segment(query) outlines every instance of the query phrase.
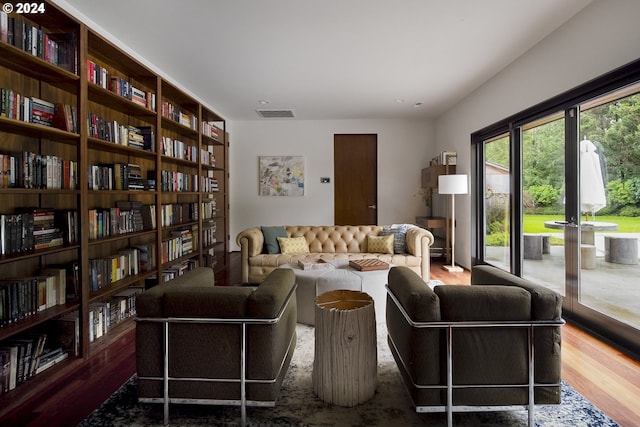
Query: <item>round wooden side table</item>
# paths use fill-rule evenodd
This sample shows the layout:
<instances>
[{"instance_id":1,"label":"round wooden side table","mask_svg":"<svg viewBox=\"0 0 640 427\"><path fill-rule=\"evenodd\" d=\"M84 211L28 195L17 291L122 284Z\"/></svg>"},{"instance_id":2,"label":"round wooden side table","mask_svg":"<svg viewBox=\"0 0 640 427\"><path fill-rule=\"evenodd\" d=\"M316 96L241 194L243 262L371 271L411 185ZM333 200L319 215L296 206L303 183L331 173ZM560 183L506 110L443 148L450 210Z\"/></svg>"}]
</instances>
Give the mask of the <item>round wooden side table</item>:
<instances>
[{"instance_id":1,"label":"round wooden side table","mask_svg":"<svg viewBox=\"0 0 640 427\"><path fill-rule=\"evenodd\" d=\"M374 396L377 383L377 340L374 301L367 293L350 290L332 290L324 293L316 297L315 314L315 355L312 376L312 381L315 394L324 402L346 407L352 407L370 400Z\"/></svg>"}]
</instances>

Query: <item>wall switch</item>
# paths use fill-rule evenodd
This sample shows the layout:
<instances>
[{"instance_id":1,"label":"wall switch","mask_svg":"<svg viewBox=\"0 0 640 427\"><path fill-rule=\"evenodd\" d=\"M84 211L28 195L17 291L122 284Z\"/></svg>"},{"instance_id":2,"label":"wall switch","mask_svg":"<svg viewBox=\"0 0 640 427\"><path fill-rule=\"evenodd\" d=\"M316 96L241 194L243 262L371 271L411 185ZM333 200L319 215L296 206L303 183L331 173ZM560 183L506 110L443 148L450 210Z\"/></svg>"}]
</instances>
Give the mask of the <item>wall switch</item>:
<instances>
[{"instance_id":1,"label":"wall switch","mask_svg":"<svg viewBox=\"0 0 640 427\"><path fill-rule=\"evenodd\" d=\"M321 183L330 183L330 178L328 177L321 177L320 180Z\"/></svg>"}]
</instances>

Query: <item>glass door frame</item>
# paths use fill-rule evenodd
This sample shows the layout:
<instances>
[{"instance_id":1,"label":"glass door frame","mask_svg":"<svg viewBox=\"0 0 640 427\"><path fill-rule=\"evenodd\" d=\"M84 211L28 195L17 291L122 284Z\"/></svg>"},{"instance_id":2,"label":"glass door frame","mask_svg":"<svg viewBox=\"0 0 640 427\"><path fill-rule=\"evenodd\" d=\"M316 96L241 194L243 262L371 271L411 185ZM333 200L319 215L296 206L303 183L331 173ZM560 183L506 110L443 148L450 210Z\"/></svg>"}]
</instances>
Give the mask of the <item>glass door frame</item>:
<instances>
[{"instance_id":1,"label":"glass door frame","mask_svg":"<svg viewBox=\"0 0 640 427\"><path fill-rule=\"evenodd\" d=\"M580 220L579 197L579 106L585 102L640 81L640 59L608 74L478 131L471 135L471 165L472 187L470 191L472 206L472 229L471 260L473 265L485 263L485 213L484 209L485 169L484 142L507 132L510 139L510 176L511 194L509 199L511 227L510 241L511 273L521 276L523 268L522 261L523 236L522 221L522 163L521 127L551 114L564 111L565 127L565 179L566 187L565 220L577 219L578 225ZM636 357L640 357L640 330L603 314L580 303L579 277L580 273L580 227L567 227L565 234L565 290L566 294L563 303L563 316L603 337Z\"/></svg>"}]
</instances>

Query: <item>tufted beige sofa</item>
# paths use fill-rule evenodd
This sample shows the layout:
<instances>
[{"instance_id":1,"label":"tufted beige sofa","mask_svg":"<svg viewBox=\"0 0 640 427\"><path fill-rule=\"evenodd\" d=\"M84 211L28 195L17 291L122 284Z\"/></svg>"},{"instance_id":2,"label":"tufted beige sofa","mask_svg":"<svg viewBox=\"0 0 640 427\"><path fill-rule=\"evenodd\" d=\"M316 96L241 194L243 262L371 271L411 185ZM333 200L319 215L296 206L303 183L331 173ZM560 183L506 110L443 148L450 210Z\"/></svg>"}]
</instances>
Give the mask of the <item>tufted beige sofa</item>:
<instances>
[{"instance_id":1,"label":"tufted beige sofa","mask_svg":"<svg viewBox=\"0 0 640 427\"><path fill-rule=\"evenodd\" d=\"M264 253L264 238L260 227L247 228L239 233L236 240L241 249L241 264L242 270L241 279L243 283L260 283L273 270L284 264L296 263L302 256L317 255L321 258L328 260L340 259L347 260L369 258L376 258L394 265L408 267L419 275L423 280L428 281L430 272L430 258L429 249L434 240L433 235L427 230L418 227L410 228L406 234L406 244L407 252L403 254L384 254L367 252L367 235L378 235L383 229L383 225L341 226L283 226L290 238L304 236L309 246L310 254L270 254Z\"/></svg>"}]
</instances>

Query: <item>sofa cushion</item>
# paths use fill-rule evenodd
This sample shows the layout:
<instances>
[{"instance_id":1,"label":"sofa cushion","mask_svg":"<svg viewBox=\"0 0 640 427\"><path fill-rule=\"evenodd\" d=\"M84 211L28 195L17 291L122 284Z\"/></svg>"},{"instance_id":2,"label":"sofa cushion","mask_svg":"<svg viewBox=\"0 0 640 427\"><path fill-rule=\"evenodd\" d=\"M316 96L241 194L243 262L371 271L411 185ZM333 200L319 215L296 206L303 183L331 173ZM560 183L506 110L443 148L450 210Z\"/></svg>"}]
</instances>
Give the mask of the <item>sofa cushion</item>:
<instances>
[{"instance_id":1,"label":"sofa cushion","mask_svg":"<svg viewBox=\"0 0 640 427\"><path fill-rule=\"evenodd\" d=\"M281 237L285 238L289 236L283 226L262 226L261 228L264 238L264 252L268 254L276 254L281 252L279 244L277 237Z\"/></svg>"},{"instance_id":2,"label":"sofa cushion","mask_svg":"<svg viewBox=\"0 0 640 427\"><path fill-rule=\"evenodd\" d=\"M247 287L225 286L220 286L211 288L177 288L166 291L163 300L163 314L167 317L219 318L242 318L246 316L246 311L247 299L254 289Z\"/></svg>"},{"instance_id":3,"label":"sofa cushion","mask_svg":"<svg viewBox=\"0 0 640 427\"><path fill-rule=\"evenodd\" d=\"M450 285L448 286L435 286L434 291L439 297L442 317L443 321L496 321L531 320L531 295L524 289L516 287L502 286L480 286Z\"/></svg>"},{"instance_id":4,"label":"sofa cushion","mask_svg":"<svg viewBox=\"0 0 640 427\"><path fill-rule=\"evenodd\" d=\"M556 292L527 280L495 267L487 265L477 265L472 268L471 281L471 285L493 285L516 286L527 290L531 294L532 302L532 320L553 320L560 319L562 311L562 296Z\"/></svg>"},{"instance_id":5,"label":"sofa cushion","mask_svg":"<svg viewBox=\"0 0 640 427\"><path fill-rule=\"evenodd\" d=\"M393 224L390 226L384 226L382 232L381 230L380 235L394 235L394 252L397 254L402 254L407 252L406 243L406 234L407 230L413 227L417 227L413 224Z\"/></svg>"},{"instance_id":6,"label":"sofa cushion","mask_svg":"<svg viewBox=\"0 0 640 427\"><path fill-rule=\"evenodd\" d=\"M411 319L415 321L437 321L441 320L440 307L440 302L438 297L420 277L413 271L406 267L392 267L389 272L388 279L388 285L390 290L396 297Z\"/></svg>"},{"instance_id":7,"label":"sofa cushion","mask_svg":"<svg viewBox=\"0 0 640 427\"><path fill-rule=\"evenodd\" d=\"M271 272L249 297L247 301L247 315L251 318L274 318L278 314L291 290L295 284L295 273L290 269L276 269Z\"/></svg>"},{"instance_id":8,"label":"sofa cushion","mask_svg":"<svg viewBox=\"0 0 640 427\"><path fill-rule=\"evenodd\" d=\"M282 254L301 253L309 253L309 245L304 237L290 237L292 238L277 237L280 247Z\"/></svg>"},{"instance_id":9,"label":"sofa cushion","mask_svg":"<svg viewBox=\"0 0 640 427\"><path fill-rule=\"evenodd\" d=\"M144 292L140 293L136 296L136 308L138 317L160 317L163 315L162 310L162 300L166 291L174 289L187 289L203 287L208 288L214 287L214 273L212 268L206 267L199 267L189 271L184 274L164 283L155 286Z\"/></svg>"},{"instance_id":10,"label":"sofa cushion","mask_svg":"<svg viewBox=\"0 0 640 427\"><path fill-rule=\"evenodd\" d=\"M367 242L368 252L372 253L393 254L394 252L394 236L389 235L385 236L373 236L369 235L367 238Z\"/></svg>"}]
</instances>

